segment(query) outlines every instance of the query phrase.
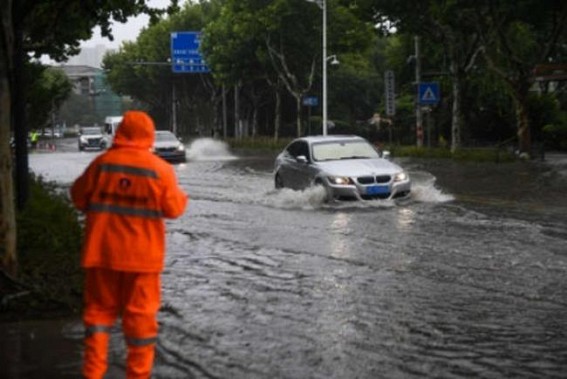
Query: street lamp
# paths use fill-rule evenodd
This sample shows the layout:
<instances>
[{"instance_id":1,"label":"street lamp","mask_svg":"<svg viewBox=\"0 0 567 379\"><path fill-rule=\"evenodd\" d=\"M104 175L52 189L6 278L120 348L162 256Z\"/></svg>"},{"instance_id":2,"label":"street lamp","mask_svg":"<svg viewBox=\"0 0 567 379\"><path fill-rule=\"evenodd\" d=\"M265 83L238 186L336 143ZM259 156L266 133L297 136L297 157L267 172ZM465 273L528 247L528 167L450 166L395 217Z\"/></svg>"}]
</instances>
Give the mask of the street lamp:
<instances>
[{"instance_id":1,"label":"street lamp","mask_svg":"<svg viewBox=\"0 0 567 379\"><path fill-rule=\"evenodd\" d=\"M332 65L336 65L340 64L340 62L337 57L336 55L331 55L326 58L327 61L330 61L331 66Z\"/></svg>"},{"instance_id":2,"label":"street lamp","mask_svg":"<svg viewBox=\"0 0 567 379\"><path fill-rule=\"evenodd\" d=\"M307 1L316 3L320 7L322 11L322 65L323 87L323 91L322 95L323 99L322 120L322 134L327 136L327 38L326 27L327 21L326 0L305 0Z\"/></svg>"}]
</instances>

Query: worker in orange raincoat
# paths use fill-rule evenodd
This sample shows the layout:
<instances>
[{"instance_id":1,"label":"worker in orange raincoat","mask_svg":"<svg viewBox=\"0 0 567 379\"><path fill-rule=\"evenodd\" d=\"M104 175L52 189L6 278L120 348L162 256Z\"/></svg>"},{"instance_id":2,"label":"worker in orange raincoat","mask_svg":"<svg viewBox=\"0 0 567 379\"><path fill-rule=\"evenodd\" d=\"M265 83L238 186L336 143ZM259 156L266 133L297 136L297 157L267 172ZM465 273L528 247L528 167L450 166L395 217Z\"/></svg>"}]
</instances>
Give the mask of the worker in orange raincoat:
<instances>
[{"instance_id":1,"label":"worker in orange raincoat","mask_svg":"<svg viewBox=\"0 0 567 379\"><path fill-rule=\"evenodd\" d=\"M107 356L110 330L118 317L122 316L122 327L127 345L127 378L149 378L152 369L158 330L157 315L160 305L160 273L164 267L165 245L165 227L164 218L176 218L183 214L189 198L178 185L173 167L150 151L154 141L154 122L145 112L128 110L118 128L111 148L96 158L73 184L71 190L72 201L77 208L86 213L85 238L80 262L86 271L83 319L86 329L83 374L87 378L103 378L107 368Z\"/></svg>"}]
</instances>

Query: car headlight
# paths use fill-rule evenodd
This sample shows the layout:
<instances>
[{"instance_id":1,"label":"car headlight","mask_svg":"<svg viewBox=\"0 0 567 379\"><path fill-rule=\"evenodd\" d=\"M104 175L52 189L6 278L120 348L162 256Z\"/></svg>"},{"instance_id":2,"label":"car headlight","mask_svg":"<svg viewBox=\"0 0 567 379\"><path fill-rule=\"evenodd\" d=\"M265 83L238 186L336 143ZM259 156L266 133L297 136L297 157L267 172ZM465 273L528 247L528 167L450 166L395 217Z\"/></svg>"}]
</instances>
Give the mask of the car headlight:
<instances>
[{"instance_id":1,"label":"car headlight","mask_svg":"<svg viewBox=\"0 0 567 379\"><path fill-rule=\"evenodd\" d=\"M394 182L399 182L408 180L408 175L404 172L403 171L396 174L395 174L394 178Z\"/></svg>"},{"instance_id":2,"label":"car headlight","mask_svg":"<svg viewBox=\"0 0 567 379\"><path fill-rule=\"evenodd\" d=\"M178 145L177 150L179 151L183 151L185 150L185 146L183 144L179 144L181 145Z\"/></svg>"},{"instance_id":3,"label":"car headlight","mask_svg":"<svg viewBox=\"0 0 567 379\"><path fill-rule=\"evenodd\" d=\"M328 179L331 184L340 185L346 185L353 184L352 180L348 177L330 176L329 175Z\"/></svg>"},{"instance_id":4,"label":"car headlight","mask_svg":"<svg viewBox=\"0 0 567 379\"><path fill-rule=\"evenodd\" d=\"M80 137L80 139L79 139L81 143L87 143L87 141L86 137Z\"/></svg>"}]
</instances>

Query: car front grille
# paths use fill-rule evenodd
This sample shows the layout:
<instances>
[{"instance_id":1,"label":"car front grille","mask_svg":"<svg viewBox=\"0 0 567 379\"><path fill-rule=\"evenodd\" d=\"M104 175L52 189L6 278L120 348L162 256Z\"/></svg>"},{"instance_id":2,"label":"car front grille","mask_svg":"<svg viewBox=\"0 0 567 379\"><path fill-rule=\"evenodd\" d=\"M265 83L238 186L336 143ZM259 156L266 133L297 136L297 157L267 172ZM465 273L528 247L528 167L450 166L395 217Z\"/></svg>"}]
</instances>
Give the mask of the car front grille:
<instances>
[{"instance_id":1,"label":"car front grille","mask_svg":"<svg viewBox=\"0 0 567 379\"><path fill-rule=\"evenodd\" d=\"M392 180L390 175L381 175L376 177L370 176L365 176L359 177L356 179L359 184L366 185L377 183L388 183Z\"/></svg>"}]
</instances>

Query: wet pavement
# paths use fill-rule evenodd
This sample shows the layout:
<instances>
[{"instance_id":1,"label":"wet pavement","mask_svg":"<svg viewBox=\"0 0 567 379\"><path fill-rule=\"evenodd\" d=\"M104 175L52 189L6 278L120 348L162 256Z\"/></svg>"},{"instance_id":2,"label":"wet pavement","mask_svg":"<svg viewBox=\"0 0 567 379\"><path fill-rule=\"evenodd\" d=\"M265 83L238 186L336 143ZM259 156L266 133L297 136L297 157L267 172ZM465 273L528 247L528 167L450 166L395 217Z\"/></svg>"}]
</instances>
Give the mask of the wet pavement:
<instances>
[{"instance_id":1,"label":"wet pavement","mask_svg":"<svg viewBox=\"0 0 567 379\"><path fill-rule=\"evenodd\" d=\"M567 157L549 154L545 162L498 164L458 163L440 160L393 159L408 170L413 181L413 198L404 204L386 201L323 203L320 190L273 190L272 155L229 151L217 140L197 140L189 148L189 163L175 166L181 184L191 196L190 208L181 219L168 222L168 256L163 278L163 306L159 316L160 332L153 378L564 378L567 371ZM0 378L64 378L79 377L82 329L78 319L0 325ZM66 187L98 153L81 153L65 148L46 154L31 154L31 169ZM112 336L109 378L124 378L124 344L118 326Z\"/></svg>"}]
</instances>

